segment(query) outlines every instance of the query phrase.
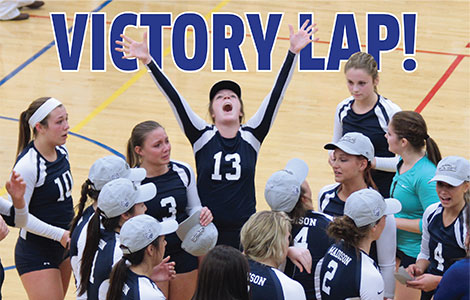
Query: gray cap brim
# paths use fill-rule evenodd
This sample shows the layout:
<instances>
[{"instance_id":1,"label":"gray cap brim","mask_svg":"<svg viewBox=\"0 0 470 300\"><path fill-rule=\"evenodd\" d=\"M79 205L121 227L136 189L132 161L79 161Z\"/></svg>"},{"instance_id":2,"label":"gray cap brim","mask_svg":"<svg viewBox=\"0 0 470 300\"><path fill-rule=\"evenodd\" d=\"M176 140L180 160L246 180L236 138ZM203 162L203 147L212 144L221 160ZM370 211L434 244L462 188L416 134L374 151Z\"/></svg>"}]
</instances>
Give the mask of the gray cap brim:
<instances>
[{"instance_id":1,"label":"gray cap brim","mask_svg":"<svg viewBox=\"0 0 470 300\"><path fill-rule=\"evenodd\" d=\"M465 180L460 180L449 176L441 175L437 175L433 177L428 183L436 181L440 181L445 182L453 186L457 186L461 185L464 181Z\"/></svg>"}]
</instances>

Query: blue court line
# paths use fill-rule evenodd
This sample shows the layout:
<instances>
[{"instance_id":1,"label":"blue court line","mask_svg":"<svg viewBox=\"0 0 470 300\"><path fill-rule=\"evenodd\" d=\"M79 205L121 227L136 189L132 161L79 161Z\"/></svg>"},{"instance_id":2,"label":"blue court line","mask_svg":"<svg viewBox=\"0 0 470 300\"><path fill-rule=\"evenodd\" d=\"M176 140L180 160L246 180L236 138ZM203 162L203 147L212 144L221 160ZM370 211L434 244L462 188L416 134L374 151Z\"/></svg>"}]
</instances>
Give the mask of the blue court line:
<instances>
[{"instance_id":1,"label":"blue court line","mask_svg":"<svg viewBox=\"0 0 470 300\"><path fill-rule=\"evenodd\" d=\"M40 50L25 62L18 67L10 73L0 80L0 86L1 86L9 80L26 67L38 58L53 46L55 45L55 41L53 41ZM109 0L105 1L101 4L95 9L91 12L97 12L99 11L110 3L112 2L112 0ZM70 27L68 30L69 34L71 32L73 27Z\"/></svg>"},{"instance_id":2,"label":"blue court line","mask_svg":"<svg viewBox=\"0 0 470 300\"><path fill-rule=\"evenodd\" d=\"M69 134L76 137L83 139L96 145L107 150L115 155L116 155L124 159L125 160L126 159L125 156L116 150L100 142L82 135L77 133L71 132L69 130ZM12 118L0 115L0 119L14 121L18 122L19 120L15 118Z\"/></svg>"},{"instance_id":3,"label":"blue court line","mask_svg":"<svg viewBox=\"0 0 470 300\"><path fill-rule=\"evenodd\" d=\"M83 139L107 150L112 153L124 159L126 159L124 155L110 147L104 144L92 139L76 133L70 132L69 133L70 135ZM19 120L15 118L6 117L4 116L0 116L0 120L1 119L18 122ZM9 266L4 268L5 272L7 270L15 269L17 267L13 265L14 266Z\"/></svg>"}]
</instances>

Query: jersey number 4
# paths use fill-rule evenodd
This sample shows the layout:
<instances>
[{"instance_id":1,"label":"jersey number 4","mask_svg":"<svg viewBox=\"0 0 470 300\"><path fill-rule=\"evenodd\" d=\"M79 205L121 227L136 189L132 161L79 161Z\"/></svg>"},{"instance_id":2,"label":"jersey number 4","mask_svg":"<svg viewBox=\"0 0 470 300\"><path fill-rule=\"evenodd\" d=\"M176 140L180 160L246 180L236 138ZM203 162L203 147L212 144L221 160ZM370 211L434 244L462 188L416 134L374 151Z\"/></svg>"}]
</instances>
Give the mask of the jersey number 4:
<instances>
[{"instance_id":1,"label":"jersey number 4","mask_svg":"<svg viewBox=\"0 0 470 300\"><path fill-rule=\"evenodd\" d=\"M237 180L240 178L241 174L241 167L240 163L241 161L240 156L237 152L233 154L226 154L224 159L226 160L224 161L231 161L232 163L232 168L234 169L234 173L229 173L225 174L225 178L228 180ZM218 151L213 157L215 161L214 166L214 171L211 177L212 180L222 180L222 175L220 174L220 170L222 155L222 151Z\"/></svg>"}]
</instances>

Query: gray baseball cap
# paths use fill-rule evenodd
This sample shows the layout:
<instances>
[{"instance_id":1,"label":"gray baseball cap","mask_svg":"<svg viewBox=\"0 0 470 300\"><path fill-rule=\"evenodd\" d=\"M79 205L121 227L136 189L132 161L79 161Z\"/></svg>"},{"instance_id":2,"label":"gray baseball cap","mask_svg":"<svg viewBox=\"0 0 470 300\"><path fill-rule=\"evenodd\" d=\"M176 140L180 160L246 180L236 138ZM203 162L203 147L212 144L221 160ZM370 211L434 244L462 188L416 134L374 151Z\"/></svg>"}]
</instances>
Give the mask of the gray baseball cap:
<instances>
[{"instance_id":1,"label":"gray baseball cap","mask_svg":"<svg viewBox=\"0 0 470 300\"><path fill-rule=\"evenodd\" d=\"M200 225L200 216L201 210L198 210L185 220L181 223L176 231L177 236L182 240L182 248L187 252L194 256L201 256L207 254L211 249L215 247L218 237L218 231L216 227L212 222L206 226Z\"/></svg>"},{"instance_id":2,"label":"gray baseball cap","mask_svg":"<svg viewBox=\"0 0 470 300\"><path fill-rule=\"evenodd\" d=\"M435 176L428 182L436 181L440 181L445 182L453 186L457 186L461 184L466 181L470 181L470 163L467 159L457 156L449 156L444 158L439 162L437 166Z\"/></svg>"},{"instance_id":3,"label":"gray baseball cap","mask_svg":"<svg viewBox=\"0 0 470 300\"><path fill-rule=\"evenodd\" d=\"M282 211L288 213L292 211L299 200L301 189L301 185L305 180L309 170L308 166L302 159L294 158L289 161L284 169L276 172L269 178L266 184L264 193L266 201L273 211Z\"/></svg>"},{"instance_id":4,"label":"gray baseball cap","mask_svg":"<svg viewBox=\"0 0 470 300\"><path fill-rule=\"evenodd\" d=\"M175 232L178 227L177 221L172 219L161 222L159 222L151 216L143 214L133 217L125 222L120 231L120 238L121 248L124 254L129 254L134 253L146 247L160 236Z\"/></svg>"},{"instance_id":5,"label":"gray baseball cap","mask_svg":"<svg viewBox=\"0 0 470 300\"><path fill-rule=\"evenodd\" d=\"M115 155L111 155L99 159L94 162L89 171L89 180L93 183L94 187L97 191L101 190L105 184L112 180L119 178L126 178L134 182L140 183L146 176L146 170L142 168L130 168L125 160Z\"/></svg>"},{"instance_id":6,"label":"gray baseball cap","mask_svg":"<svg viewBox=\"0 0 470 300\"><path fill-rule=\"evenodd\" d=\"M362 227L373 223L379 220L383 216L385 215L398 213L402 207L400 202L396 199L392 198L384 199L380 193L373 189L367 188L366 189L362 189L351 194L346 200L344 210L344 214L353 220L357 227Z\"/></svg>"},{"instance_id":7,"label":"gray baseball cap","mask_svg":"<svg viewBox=\"0 0 470 300\"><path fill-rule=\"evenodd\" d=\"M355 132L350 132L343 135L338 142L334 143L329 143L324 146L324 149L331 150L338 148L349 154L354 155L361 155L365 157L370 161L372 161L374 157L374 147L372 143L369 138L361 133Z\"/></svg>"},{"instance_id":8,"label":"gray baseball cap","mask_svg":"<svg viewBox=\"0 0 470 300\"><path fill-rule=\"evenodd\" d=\"M153 183L149 183L138 186L133 182L126 178L118 178L105 184L98 197L98 207L102 212L106 218L111 218L116 217L128 211L134 204L145 202L155 197L156 193L156 188Z\"/></svg>"}]
</instances>

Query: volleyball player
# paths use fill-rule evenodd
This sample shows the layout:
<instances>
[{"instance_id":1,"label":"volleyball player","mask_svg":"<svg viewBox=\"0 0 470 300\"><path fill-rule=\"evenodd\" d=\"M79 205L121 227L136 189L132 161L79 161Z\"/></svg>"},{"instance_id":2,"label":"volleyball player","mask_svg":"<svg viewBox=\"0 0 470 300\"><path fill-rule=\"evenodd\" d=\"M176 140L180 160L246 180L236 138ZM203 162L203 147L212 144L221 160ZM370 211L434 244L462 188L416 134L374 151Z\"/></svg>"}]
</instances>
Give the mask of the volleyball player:
<instances>
[{"instance_id":1,"label":"volleyball player","mask_svg":"<svg viewBox=\"0 0 470 300\"><path fill-rule=\"evenodd\" d=\"M400 203L394 199L385 199L375 190L366 188L352 193L345 202L344 216L335 218L330 224L327 230L328 234L338 242L330 247L324 257L317 265L315 272L315 286L317 299L331 300L359 297L363 299L369 299L384 300L384 282L380 273L369 253L372 241L376 240L380 237L385 226L385 215L397 213L401 208Z\"/></svg>"},{"instance_id":2,"label":"volleyball player","mask_svg":"<svg viewBox=\"0 0 470 300\"><path fill-rule=\"evenodd\" d=\"M294 71L299 51L312 41L311 37L317 30L314 24L307 26L307 20L296 34L290 25L290 48L272 89L261 105L258 111L246 124L242 124L244 114L241 89L237 83L227 80L220 81L213 85L209 93L209 112L214 124L208 124L193 112L188 104L153 60L149 53L146 32L142 43L137 42L122 34L124 41L115 41L123 47L115 50L126 53L122 58L137 58L143 62L151 72L152 77L169 102L176 115L179 124L192 145L196 160L197 186L202 205L206 206L211 210L214 217L214 222L219 232L218 244L227 244L239 249L239 235L241 227L256 209L254 178L257 156L261 145L269 131L291 78Z\"/></svg>"},{"instance_id":3,"label":"volleyball player","mask_svg":"<svg viewBox=\"0 0 470 300\"><path fill-rule=\"evenodd\" d=\"M48 97L35 99L20 116L17 158L14 169L24 179L26 186L24 198L30 213L26 226L21 229L15 250L15 265L28 295L29 299L63 299L69 284L71 272L70 261L66 254L66 250L70 239L69 227L73 216L73 206L71 191L73 183L67 150L65 146L69 128L67 111L59 100Z\"/></svg>"}]
</instances>

